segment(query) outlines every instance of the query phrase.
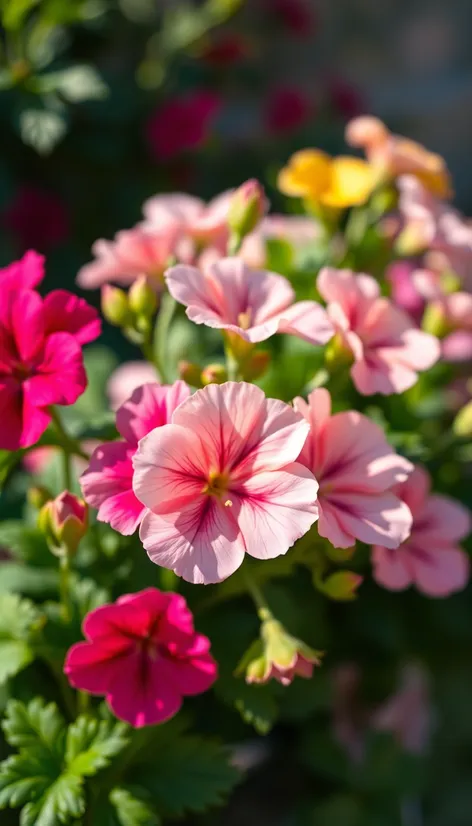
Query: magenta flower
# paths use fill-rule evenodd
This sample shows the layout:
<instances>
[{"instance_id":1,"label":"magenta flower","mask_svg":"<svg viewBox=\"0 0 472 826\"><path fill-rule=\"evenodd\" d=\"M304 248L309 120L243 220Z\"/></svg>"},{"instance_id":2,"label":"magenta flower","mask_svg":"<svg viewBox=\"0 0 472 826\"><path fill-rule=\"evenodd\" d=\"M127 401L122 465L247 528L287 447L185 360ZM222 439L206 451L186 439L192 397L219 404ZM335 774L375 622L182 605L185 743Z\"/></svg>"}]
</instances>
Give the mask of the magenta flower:
<instances>
[{"instance_id":1,"label":"magenta flower","mask_svg":"<svg viewBox=\"0 0 472 826\"><path fill-rule=\"evenodd\" d=\"M140 439L152 430L170 422L173 411L190 395L190 390L184 382L178 381L173 385L146 384L134 390L130 397L118 410L116 416L116 426L123 440L101 444L92 454L89 465L80 480L83 495L87 503L98 510L97 519L108 524L123 535L131 535L141 522L146 509L134 494L132 485L133 471L132 461Z\"/></svg>"},{"instance_id":2,"label":"magenta flower","mask_svg":"<svg viewBox=\"0 0 472 826\"><path fill-rule=\"evenodd\" d=\"M153 587L134 594L122 596L115 603L102 606L89 613L83 622L83 632L88 641L73 645L66 656L64 671L71 685L88 693L105 696L106 702L117 717L137 728L164 722L176 714L182 706L183 697L196 695L208 690L217 678L217 664L209 652L210 642L207 637L195 632L192 615L183 597L173 593L163 593Z\"/></svg>"},{"instance_id":3,"label":"magenta flower","mask_svg":"<svg viewBox=\"0 0 472 826\"><path fill-rule=\"evenodd\" d=\"M358 391L364 395L402 393L417 382L417 372L430 368L440 357L439 343L435 337L415 328L408 316L395 306L387 298L381 297L378 283L370 275L356 274L349 270L337 270L333 268L324 268L318 276L317 285L319 291L328 304L328 315L335 326L343 347L352 353L354 361L350 374Z\"/></svg>"},{"instance_id":4,"label":"magenta flower","mask_svg":"<svg viewBox=\"0 0 472 826\"><path fill-rule=\"evenodd\" d=\"M316 496L318 485L311 472L295 461L306 438L309 426L288 405L278 400L267 399L258 387L242 382L229 382L221 385L210 385L194 394L174 412L171 424L154 430L141 440L133 461L135 471L132 485L137 497L149 510L141 523L140 537L152 561L195 583L215 583L227 578L240 566L246 552L257 559L268 559L284 554L293 543L308 530L317 518Z\"/></svg>"},{"instance_id":5,"label":"magenta flower","mask_svg":"<svg viewBox=\"0 0 472 826\"><path fill-rule=\"evenodd\" d=\"M17 237L23 249L31 247L43 250L47 250L59 244L66 239L69 233L69 217L66 205L57 194L36 187L27 185L19 187L13 200L3 214L2 221L5 227Z\"/></svg>"},{"instance_id":6,"label":"magenta flower","mask_svg":"<svg viewBox=\"0 0 472 826\"><path fill-rule=\"evenodd\" d=\"M187 307L186 315L193 322L234 333L250 343L263 341L278 332L297 336L315 345L325 344L332 336L334 331L325 311L320 305L313 301L294 302L295 294L289 282L282 276L266 271L252 271L239 257L220 259L200 270L194 267L179 265L166 271L166 279L169 291L176 300Z\"/></svg>"},{"instance_id":7,"label":"magenta flower","mask_svg":"<svg viewBox=\"0 0 472 826\"><path fill-rule=\"evenodd\" d=\"M0 289L2 292L6 289L33 289L43 280L45 272L45 260L44 256L32 250L28 250L20 260L13 262L6 267L0 269Z\"/></svg>"},{"instance_id":8,"label":"magenta flower","mask_svg":"<svg viewBox=\"0 0 472 826\"><path fill-rule=\"evenodd\" d=\"M407 460L397 455L387 442L383 432L374 422L356 411L345 411L331 415L331 399L328 390L316 389L309 396L308 404L301 398L294 399L294 408L310 423L310 432L298 460L312 471L319 484L318 499L319 520L318 532L336 547L346 548L354 545L356 540L370 544L381 541L387 546L395 548L408 536L413 518L406 504L390 490L397 483L405 480L413 467Z\"/></svg>"},{"instance_id":9,"label":"magenta flower","mask_svg":"<svg viewBox=\"0 0 472 826\"><path fill-rule=\"evenodd\" d=\"M175 251L178 238L178 226L169 224L160 230L153 230L139 225L131 229L118 232L113 241L98 239L91 248L96 260L83 266L79 271L77 278L78 285L86 289L96 288L110 282L126 285L132 284L139 276L146 275L150 282L159 286L162 282L162 275Z\"/></svg>"},{"instance_id":10,"label":"magenta flower","mask_svg":"<svg viewBox=\"0 0 472 826\"><path fill-rule=\"evenodd\" d=\"M72 405L85 389L87 383L79 341L85 336L85 340L90 340L91 329L90 315L82 329L78 320L70 317L67 310L67 293L58 290L59 297L53 292L43 301L38 294L30 290L8 290L1 295L0 306L0 390L2 422L0 449L15 450L33 445L51 422L50 405ZM50 315L53 304L56 315Z\"/></svg>"},{"instance_id":11,"label":"magenta flower","mask_svg":"<svg viewBox=\"0 0 472 826\"><path fill-rule=\"evenodd\" d=\"M470 532L471 523L470 514L463 506L448 497L430 494L430 477L423 468L417 466L407 481L397 487L396 492L408 506L413 516L413 523L411 534L397 550L391 550L379 545L374 546L372 558L375 581L389 590L403 590L413 583L421 592L434 597L447 596L464 588L469 578L469 556L456 544Z\"/></svg>"},{"instance_id":12,"label":"magenta flower","mask_svg":"<svg viewBox=\"0 0 472 826\"><path fill-rule=\"evenodd\" d=\"M185 96L177 97L162 104L150 118L147 125L146 134L149 147L154 158L160 162L166 161L185 151L199 148L209 138L211 125L221 106L221 101L219 95L207 90L198 90Z\"/></svg>"}]
</instances>

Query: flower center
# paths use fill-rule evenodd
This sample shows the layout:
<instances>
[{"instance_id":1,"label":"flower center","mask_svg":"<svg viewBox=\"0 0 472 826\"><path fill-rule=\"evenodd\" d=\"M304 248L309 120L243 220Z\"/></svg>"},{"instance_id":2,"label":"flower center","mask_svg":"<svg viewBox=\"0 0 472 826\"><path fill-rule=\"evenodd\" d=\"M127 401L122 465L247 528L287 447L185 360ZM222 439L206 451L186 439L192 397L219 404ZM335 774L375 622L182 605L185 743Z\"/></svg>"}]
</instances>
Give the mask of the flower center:
<instances>
[{"instance_id":1,"label":"flower center","mask_svg":"<svg viewBox=\"0 0 472 826\"><path fill-rule=\"evenodd\" d=\"M241 329L246 330L250 328L252 319L251 320L252 313L251 309L247 309L245 312L239 313L238 318L238 324Z\"/></svg>"},{"instance_id":2,"label":"flower center","mask_svg":"<svg viewBox=\"0 0 472 826\"><path fill-rule=\"evenodd\" d=\"M223 499L228 494L229 478L229 474L222 472L210 472L207 483L204 487L202 492L208 495L217 497L219 499ZM232 503L231 499L227 498L223 505L230 507Z\"/></svg>"},{"instance_id":3,"label":"flower center","mask_svg":"<svg viewBox=\"0 0 472 826\"><path fill-rule=\"evenodd\" d=\"M25 380L30 376L32 371L30 367L22 362L18 361L19 362L14 363L12 372L14 377L21 382Z\"/></svg>"}]
</instances>

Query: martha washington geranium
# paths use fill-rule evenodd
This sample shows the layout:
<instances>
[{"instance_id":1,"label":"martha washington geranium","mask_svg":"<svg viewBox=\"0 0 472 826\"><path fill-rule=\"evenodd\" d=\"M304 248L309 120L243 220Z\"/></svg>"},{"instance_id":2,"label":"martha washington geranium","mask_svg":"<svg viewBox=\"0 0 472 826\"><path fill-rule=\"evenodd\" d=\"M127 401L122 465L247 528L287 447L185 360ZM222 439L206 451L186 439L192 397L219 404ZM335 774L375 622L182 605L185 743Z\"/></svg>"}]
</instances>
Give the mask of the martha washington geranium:
<instances>
[{"instance_id":1,"label":"martha washington geranium","mask_svg":"<svg viewBox=\"0 0 472 826\"><path fill-rule=\"evenodd\" d=\"M292 544L305 533L317 519L316 497L318 485L312 473L296 461L308 434L308 424L288 405L278 400L267 399L261 389L244 382L228 382L221 385L210 385L183 402L173 414L171 423L155 429L140 441L133 462L135 469L133 487L137 497L149 510L141 523L140 537L152 561L195 583L212 583L224 580L240 567L246 553L258 559L270 559L285 553Z\"/></svg>"}]
</instances>

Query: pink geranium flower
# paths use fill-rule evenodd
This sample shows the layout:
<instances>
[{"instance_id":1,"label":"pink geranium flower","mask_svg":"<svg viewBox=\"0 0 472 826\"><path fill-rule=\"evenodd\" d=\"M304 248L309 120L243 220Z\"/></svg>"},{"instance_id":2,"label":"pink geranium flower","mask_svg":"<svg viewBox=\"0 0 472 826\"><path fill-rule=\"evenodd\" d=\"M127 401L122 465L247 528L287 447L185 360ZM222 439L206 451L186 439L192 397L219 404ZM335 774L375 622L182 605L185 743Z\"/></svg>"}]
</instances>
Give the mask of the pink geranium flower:
<instances>
[{"instance_id":1,"label":"pink geranium flower","mask_svg":"<svg viewBox=\"0 0 472 826\"><path fill-rule=\"evenodd\" d=\"M349 270L337 270L333 268L324 268L318 276L317 287L322 296L328 303L328 315L335 326L343 346L353 354L354 361L350 374L358 391L364 395L402 393L417 382L417 372L430 368L440 357L440 348L437 338L415 328L408 316L395 306L387 298L381 297L378 283L370 275L356 274Z\"/></svg>"},{"instance_id":2,"label":"pink geranium flower","mask_svg":"<svg viewBox=\"0 0 472 826\"><path fill-rule=\"evenodd\" d=\"M45 272L45 260L44 256L32 250L28 250L20 260L13 262L6 267L0 269L0 289L2 292L6 289L33 289L43 280Z\"/></svg>"},{"instance_id":3,"label":"pink geranium flower","mask_svg":"<svg viewBox=\"0 0 472 826\"><path fill-rule=\"evenodd\" d=\"M457 502L444 496L430 494L430 477L422 467L416 467L414 472L405 483L397 487L396 492L408 506L413 516L413 524L410 536L399 548L393 551L378 545L374 546L372 559L374 568L374 577L379 584L390 590L402 590L413 584L422 592L433 597L447 596L466 587L469 575L469 560L467 554L456 544L470 532L471 521L469 512Z\"/></svg>"},{"instance_id":4,"label":"pink geranium flower","mask_svg":"<svg viewBox=\"0 0 472 826\"><path fill-rule=\"evenodd\" d=\"M58 195L38 187L24 185L18 189L13 200L3 214L2 221L5 227L17 237L23 249L31 247L43 250L47 250L59 244L66 239L69 233L69 217L66 205Z\"/></svg>"},{"instance_id":5,"label":"pink geranium flower","mask_svg":"<svg viewBox=\"0 0 472 826\"><path fill-rule=\"evenodd\" d=\"M228 224L228 214L234 190L227 190L210 200L208 204L196 197L180 193L153 196L144 203L143 208L145 219L143 226L153 230L161 230L170 225L175 225L183 237L178 249L178 256L180 260L189 259L184 246L184 256L180 255L180 250L186 240L193 244L213 244L221 253L226 250L229 235Z\"/></svg>"},{"instance_id":6,"label":"pink geranium flower","mask_svg":"<svg viewBox=\"0 0 472 826\"><path fill-rule=\"evenodd\" d=\"M334 330L323 308L313 300L294 303L295 293L287 280L282 276L266 271L252 271L239 257L222 259L206 266L203 271L196 268L182 265L174 267L166 272L166 280L169 291L176 300L187 307L186 315L193 322L234 333L246 341L253 343L263 341L278 332L291 334L317 345L325 344L333 335Z\"/></svg>"},{"instance_id":7,"label":"pink geranium flower","mask_svg":"<svg viewBox=\"0 0 472 826\"><path fill-rule=\"evenodd\" d=\"M221 101L219 96L213 92L206 90L198 90L192 93L169 100L161 105L150 118L147 125L146 134L149 147L154 158L159 162L166 161L185 151L199 148L209 138L211 125L221 106Z\"/></svg>"},{"instance_id":8,"label":"pink geranium flower","mask_svg":"<svg viewBox=\"0 0 472 826\"><path fill-rule=\"evenodd\" d=\"M381 541L389 547L395 548L408 536L412 521L410 510L391 490L392 486L406 479L413 466L396 453L387 442L383 432L374 422L356 411L345 411L331 415L331 399L328 390L316 389L309 396L308 404L301 398L294 399L294 407L310 423L310 432L298 460L312 471L319 484L318 499L319 518L318 532L336 547L351 547L357 539L368 544Z\"/></svg>"},{"instance_id":9,"label":"pink geranium flower","mask_svg":"<svg viewBox=\"0 0 472 826\"><path fill-rule=\"evenodd\" d=\"M207 637L195 632L192 615L183 597L173 593L163 593L153 587L134 594L125 595L112 604L102 606L90 612L84 620L83 631L87 641L74 644L67 654L64 671L72 686L88 693L105 696L106 701L115 716L136 728L161 723L175 715L181 708L183 697L196 695L208 690L217 678L217 664L209 652L210 642Z\"/></svg>"},{"instance_id":10,"label":"pink geranium flower","mask_svg":"<svg viewBox=\"0 0 472 826\"><path fill-rule=\"evenodd\" d=\"M87 503L98 510L97 519L108 524L123 535L131 535L141 522L146 509L134 494L132 486L133 469L132 460L137 448L139 440L154 428L158 428L170 422L173 411L190 395L190 390L184 382L178 381L173 385L146 384L134 390L130 397L118 410L116 416L116 426L123 440L102 444L93 453L88 467L80 479L83 495Z\"/></svg>"},{"instance_id":11,"label":"pink geranium flower","mask_svg":"<svg viewBox=\"0 0 472 826\"><path fill-rule=\"evenodd\" d=\"M0 449L15 450L33 445L46 429L51 420L49 409L51 405L72 405L85 389L87 383L79 340L81 327L75 326L71 332L66 332L70 321L63 302L56 301L55 309L58 315L52 324L48 299L43 300L36 292L29 290L8 290L0 295L0 408L2 419Z\"/></svg>"},{"instance_id":12,"label":"pink geranium flower","mask_svg":"<svg viewBox=\"0 0 472 826\"><path fill-rule=\"evenodd\" d=\"M125 362L115 369L108 380L106 390L111 409L116 411L131 395L137 388L145 384L159 382L159 377L156 369L153 365L146 361L135 361Z\"/></svg>"},{"instance_id":13,"label":"pink geranium flower","mask_svg":"<svg viewBox=\"0 0 472 826\"><path fill-rule=\"evenodd\" d=\"M149 281L157 286L162 285L162 275L175 251L179 235L179 227L169 224L160 230L153 230L139 225L131 229L118 232L113 241L98 239L91 248L96 260L83 266L79 271L77 278L78 285L87 289L96 288L110 282L126 285L132 284L139 276L146 275Z\"/></svg>"},{"instance_id":14,"label":"pink geranium flower","mask_svg":"<svg viewBox=\"0 0 472 826\"><path fill-rule=\"evenodd\" d=\"M220 385L210 385L198 391L174 412L171 423L148 434L140 443L135 457L133 486L137 497L149 510L141 524L140 537L152 561L195 583L217 583L232 574L241 565L246 552L257 559L268 559L284 554L293 543L308 530L317 518L316 497L318 486L310 471L295 461L306 438L308 426L288 405L278 400L267 399L258 387L245 383L230 382Z\"/></svg>"}]
</instances>

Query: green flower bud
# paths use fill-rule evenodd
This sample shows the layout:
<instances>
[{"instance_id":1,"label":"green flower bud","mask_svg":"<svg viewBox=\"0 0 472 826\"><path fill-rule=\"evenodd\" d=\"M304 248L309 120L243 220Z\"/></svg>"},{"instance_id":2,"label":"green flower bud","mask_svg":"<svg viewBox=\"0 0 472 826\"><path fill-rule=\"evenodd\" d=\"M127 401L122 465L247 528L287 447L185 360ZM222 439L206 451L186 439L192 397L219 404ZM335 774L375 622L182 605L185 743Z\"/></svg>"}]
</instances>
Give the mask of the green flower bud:
<instances>
[{"instance_id":1,"label":"green flower bud","mask_svg":"<svg viewBox=\"0 0 472 826\"><path fill-rule=\"evenodd\" d=\"M227 381L227 371L223 364L210 364L201 371L201 382L203 386L215 383L216 384L221 384Z\"/></svg>"},{"instance_id":2,"label":"green flower bud","mask_svg":"<svg viewBox=\"0 0 472 826\"><path fill-rule=\"evenodd\" d=\"M261 626L261 638L253 643L242 659L236 673L245 673L246 683L266 683L272 678L284 685L290 684L295 676L300 676L304 678L312 678L314 666L320 665L321 654L288 633L284 628L281 623L268 614Z\"/></svg>"},{"instance_id":3,"label":"green flower bud","mask_svg":"<svg viewBox=\"0 0 472 826\"><path fill-rule=\"evenodd\" d=\"M119 288L107 284L102 287L101 296L101 305L103 316L110 324L120 327L126 327L131 323L132 317L126 292Z\"/></svg>"},{"instance_id":4,"label":"green flower bud","mask_svg":"<svg viewBox=\"0 0 472 826\"><path fill-rule=\"evenodd\" d=\"M58 556L71 556L75 554L81 540L87 531L88 523L88 508L85 502L69 492L65 491L56 498L48 501L41 509L38 518L38 526L45 537L52 552Z\"/></svg>"},{"instance_id":5,"label":"green flower bud","mask_svg":"<svg viewBox=\"0 0 472 826\"><path fill-rule=\"evenodd\" d=\"M233 235L240 239L252 232L267 212L268 204L263 187L257 180L251 179L242 184L234 193L230 203L228 215L228 224Z\"/></svg>"},{"instance_id":6,"label":"green flower bud","mask_svg":"<svg viewBox=\"0 0 472 826\"><path fill-rule=\"evenodd\" d=\"M128 292L128 302L130 310L137 315L143 315L148 318L152 316L156 312L158 305L158 298L156 292L150 285L147 277L143 275L134 281Z\"/></svg>"}]
</instances>

